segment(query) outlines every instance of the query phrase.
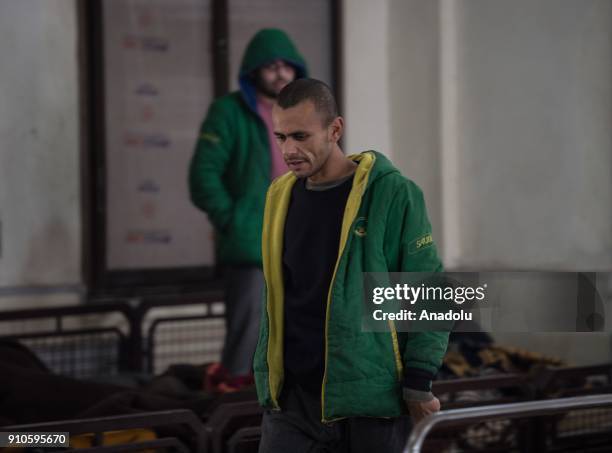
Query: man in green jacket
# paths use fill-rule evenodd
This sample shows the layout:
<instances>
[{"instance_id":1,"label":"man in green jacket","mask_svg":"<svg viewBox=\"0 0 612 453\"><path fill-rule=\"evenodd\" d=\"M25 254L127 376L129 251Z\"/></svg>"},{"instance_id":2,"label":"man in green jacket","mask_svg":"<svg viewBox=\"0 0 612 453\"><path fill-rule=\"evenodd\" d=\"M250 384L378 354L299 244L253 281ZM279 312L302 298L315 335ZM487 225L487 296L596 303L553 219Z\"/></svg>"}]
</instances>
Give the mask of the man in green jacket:
<instances>
[{"instance_id":1,"label":"man in green jacket","mask_svg":"<svg viewBox=\"0 0 612 453\"><path fill-rule=\"evenodd\" d=\"M272 134L272 106L279 91L288 83L307 74L306 63L288 36L279 29L263 29L251 39L244 54L239 74L240 90L218 98L212 104L202 125L190 168L189 183L192 202L207 214L215 229L217 263L226 268L226 335L221 364L215 371L215 379L221 383L217 390L237 388L249 381L259 325L263 290L263 278L261 268L261 233L265 193L272 179L286 172L287 168Z\"/></svg>"},{"instance_id":2,"label":"man in green jacket","mask_svg":"<svg viewBox=\"0 0 612 453\"><path fill-rule=\"evenodd\" d=\"M431 393L431 382L441 364L448 342L448 332L397 332L392 323L388 332L366 332L362 331L363 272L434 272L443 270L433 241L421 190L397 170L382 154L371 150L346 157L338 145L344 126L331 91L323 82L303 78L290 84L280 92L273 114L275 135L290 172L277 179L268 190L264 215L262 246L266 293L259 340L254 362L255 379L260 403L267 408L263 419L260 452L349 451L353 452L402 451L412 423L439 409L439 401Z\"/></svg>"}]
</instances>

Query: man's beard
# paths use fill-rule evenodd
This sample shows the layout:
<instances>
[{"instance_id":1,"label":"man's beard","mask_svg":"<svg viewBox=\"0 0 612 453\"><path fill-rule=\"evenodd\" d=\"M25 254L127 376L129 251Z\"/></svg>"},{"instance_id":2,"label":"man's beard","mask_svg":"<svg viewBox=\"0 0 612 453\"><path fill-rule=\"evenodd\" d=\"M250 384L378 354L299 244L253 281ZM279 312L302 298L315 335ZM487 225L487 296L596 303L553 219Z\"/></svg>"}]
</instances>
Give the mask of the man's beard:
<instances>
[{"instance_id":1,"label":"man's beard","mask_svg":"<svg viewBox=\"0 0 612 453\"><path fill-rule=\"evenodd\" d=\"M278 93L272 88L268 86L264 83L258 83L256 87L258 92L259 92L265 96L271 98L275 99L278 97Z\"/></svg>"},{"instance_id":2,"label":"man's beard","mask_svg":"<svg viewBox=\"0 0 612 453\"><path fill-rule=\"evenodd\" d=\"M285 86L291 82L284 79L280 78L275 79L272 83L268 84L257 74L255 77L255 86L258 92L262 94L267 97L277 99L280 89L278 92L274 89L274 85L279 81L283 81Z\"/></svg>"}]
</instances>

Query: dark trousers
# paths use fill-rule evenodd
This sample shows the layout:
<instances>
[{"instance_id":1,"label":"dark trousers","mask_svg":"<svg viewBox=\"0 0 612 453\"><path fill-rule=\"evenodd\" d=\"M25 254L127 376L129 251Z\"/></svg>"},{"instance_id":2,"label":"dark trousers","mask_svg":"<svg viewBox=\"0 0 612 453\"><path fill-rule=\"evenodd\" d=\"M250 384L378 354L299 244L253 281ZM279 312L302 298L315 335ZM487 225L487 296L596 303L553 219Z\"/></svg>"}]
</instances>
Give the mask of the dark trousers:
<instances>
[{"instance_id":1,"label":"dark trousers","mask_svg":"<svg viewBox=\"0 0 612 453\"><path fill-rule=\"evenodd\" d=\"M227 270L225 311L226 325L226 334L221 361L231 376L241 376L250 374L252 370L252 362L257 343L261 316L264 281L262 270L258 266L230 266Z\"/></svg>"},{"instance_id":2,"label":"dark trousers","mask_svg":"<svg viewBox=\"0 0 612 453\"><path fill-rule=\"evenodd\" d=\"M258 453L312 453L316 452L343 453L370 453L374 452L401 453L409 436L412 425L409 416L392 418L352 417L325 424L321 422L321 410L320 397L306 391L298 385L292 384L284 387L279 403L281 411L265 411L262 422L262 435Z\"/></svg>"}]
</instances>

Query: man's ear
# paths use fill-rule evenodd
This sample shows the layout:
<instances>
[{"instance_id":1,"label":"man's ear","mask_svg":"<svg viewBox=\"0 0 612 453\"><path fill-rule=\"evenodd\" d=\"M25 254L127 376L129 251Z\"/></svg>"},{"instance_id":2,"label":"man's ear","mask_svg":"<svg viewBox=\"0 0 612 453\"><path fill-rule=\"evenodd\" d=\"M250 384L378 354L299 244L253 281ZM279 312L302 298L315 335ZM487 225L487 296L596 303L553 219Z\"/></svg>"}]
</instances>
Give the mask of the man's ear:
<instances>
[{"instance_id":1,"label":"man's ear","mask_svg":"<svg viewBox=\"0 0 612 453\"><path fill-rule=\"evenodd\" d=\"M344 121L342 117L338 115L332 122L329 127L330 133L330 137L333 142L338 142L342 136L344 127Z\"/></svg>"}]
</instances>

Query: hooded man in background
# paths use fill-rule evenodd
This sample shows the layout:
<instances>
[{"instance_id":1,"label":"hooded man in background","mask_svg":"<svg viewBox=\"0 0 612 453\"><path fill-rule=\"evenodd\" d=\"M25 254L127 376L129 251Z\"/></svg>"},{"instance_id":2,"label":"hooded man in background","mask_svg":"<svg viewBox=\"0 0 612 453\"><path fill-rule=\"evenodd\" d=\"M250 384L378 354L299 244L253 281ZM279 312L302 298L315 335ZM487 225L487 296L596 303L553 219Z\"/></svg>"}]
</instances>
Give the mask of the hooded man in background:
<instances>
[{"instance_id":1,"label":"hooded man in background","mask_svg":"<svg viewBox=\"0 0 612 453\"><path fill-rule=\"evenodd\" d=\"M226 268L226 297L225 301L226 335L221 364L209 369L209 377L217 391L233 390L252 382L252 362L259 328L263 289L261 242L262 222L266 191L271 181L288 170L273 134L272 110L276 97L283 87L295 79L308 76L305 61L287 34L277 29L263 29L252 38L243 57L239 74L240 89L217 99L211 105L202 126L190 167L189 184L192 203L207 214L216 231L216 262Z\"/></svg>"}]
</instances>

